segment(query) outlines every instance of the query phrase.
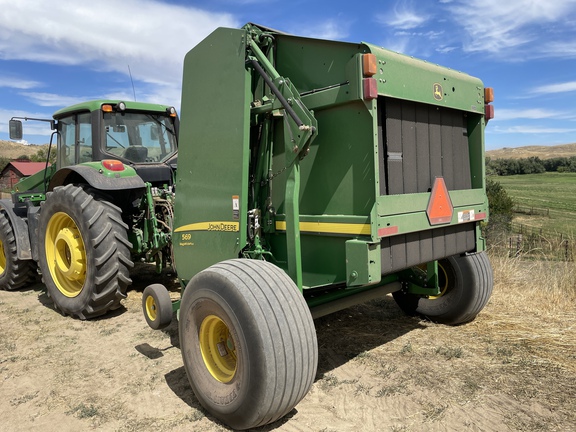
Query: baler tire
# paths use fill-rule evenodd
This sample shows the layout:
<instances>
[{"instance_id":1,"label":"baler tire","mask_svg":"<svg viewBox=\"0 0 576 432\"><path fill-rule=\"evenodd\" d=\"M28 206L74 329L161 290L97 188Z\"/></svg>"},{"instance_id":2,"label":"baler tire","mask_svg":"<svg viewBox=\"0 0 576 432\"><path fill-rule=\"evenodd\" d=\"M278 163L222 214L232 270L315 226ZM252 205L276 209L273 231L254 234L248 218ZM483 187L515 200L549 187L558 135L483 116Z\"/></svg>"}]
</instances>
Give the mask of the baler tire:
<instances>
[{"instance_id":1,"label":"baler tire","mask_svg":"<svg viewBox=\"0 0 576 432\"><path fill-rule=\"evenodd\" d=\"M458 256L452 256L439 261L439 278L441 293L438 297L426 298L400 291L393 293L393 297L402 310L409 315L422 315L435 322L452 325L463 324L472 321L485 306L490 298L493 287L493 272L488 258L485 252Z\"/></svg>"},{"instance_id":2,"label":"baler tire","mask_svg":"<svg viewBox=\"0 0 576 432\"><path fill-rule=\"evenodd\" d=\"M0 211L0 290L5 290L9 291L21 288L34 281L36 277L36 263L32 260L20 260L17 256L17 248L14 230L7 215L4 211Z\"/></svg>"},{"instance_id":3,"label":"baler tire","mask_svg":"<svg viewBox=\"0 0 576 432\"><path fill-rule=\"evenodd\" d=\"M162 284L153 284L146 287L143 292L142 301L143 310L146 321L151 328L155 330L163 329L171 324L173 312L172 303L168 290Z\"/></svg>"},{"instance_id":4,"label":"baler tire","mask_svg":"<svg viewBox=\"0 0 576 432\"><path fill-rule=\"evenodd\" d=\"M127 225L122 221L120 208L100 197L96 191L71 184L54 188L48 195L41 209L39 223L39 237L41 244L39 251L39 263L47 293L54 303L54 307L64 315L69 315L83 320L100 316L119 307L122 299L126 298L127 288L131 282L128 270L134 265L130 258L131 244L127 237Z\"/></svg>"},{"instance_id":5,"label":"baler tire","mask_svg":"<svg viewBox=\"0 0 576 432\"><path fill-rule=\"evenodd\" d=\"M300 291L284 271L269 262L246 259L233 259L216 264L199 273L191 279L183 293L179 319L179 333L184 366L192 388L199 401L208 412L232 428L242 430L252 428L273 422L285 415L307 394L315 377L318 358L317 339L310 311Z\"/></svg>"}]
</instances>

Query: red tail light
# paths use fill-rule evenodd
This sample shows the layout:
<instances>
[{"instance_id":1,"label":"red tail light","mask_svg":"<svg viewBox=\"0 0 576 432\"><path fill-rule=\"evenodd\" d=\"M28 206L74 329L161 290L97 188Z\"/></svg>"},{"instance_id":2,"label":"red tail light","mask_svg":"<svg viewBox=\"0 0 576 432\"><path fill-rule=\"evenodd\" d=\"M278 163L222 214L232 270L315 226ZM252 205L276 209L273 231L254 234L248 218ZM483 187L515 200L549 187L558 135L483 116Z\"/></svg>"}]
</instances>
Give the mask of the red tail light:
<instances>
[{"instance_id":1,"label":"red tail light","mask_svg":"<svg viewBox=\"0 0 576 432\"><path fill-rule=\"evenodd\" d=\"M363 95L365 100L376 99L378 96L378 91L377 82L375 78L364 78L363 81Z\"/></svg>"},{"instance_id":2,"label":"red tail light","mask_svg":"<svg viewBox=\"0 0 576 432\"><path fill-rule=\"evenodd\" d=\"M112 171L122 171L125 169L123 163L117 160L102 160L102 164L105 169Z\"/></svg>"}]
</instances>

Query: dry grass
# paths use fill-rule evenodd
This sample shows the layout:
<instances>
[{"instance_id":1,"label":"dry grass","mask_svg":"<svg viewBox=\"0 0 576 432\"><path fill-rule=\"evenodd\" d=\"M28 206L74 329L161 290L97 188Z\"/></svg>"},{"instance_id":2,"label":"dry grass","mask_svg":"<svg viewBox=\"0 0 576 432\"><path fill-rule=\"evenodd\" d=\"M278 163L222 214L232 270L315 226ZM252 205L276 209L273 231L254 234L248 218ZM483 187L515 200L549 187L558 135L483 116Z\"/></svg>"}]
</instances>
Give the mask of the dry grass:
<instances>
[{"instance_id":1,"label":"dry grass","mask_svg":"<svg viewBox=\"0 0 576 432\"><path fill-rule=\"evenodd\" d=\"M39 145L25 145L18 143L4 140L0 140L0 156L7 158L11 160L23 155L30 157L34 155L43 147Z\"/></svg>"},{"instance_id":2,"label":"dry grass","mask_svg":"<svg viewBox=\"0 0 576 432\"><path fill-rule=\"evenodd\" d=\"M576 264L512 259L493 253L491 259L495 274L494 294L484 311L470 324L450 327L403 315L390 296L315 320L319 346L319 362L317 378L309 395L283 420L260 429L264 431L524 431L532 432L575 431L576 419L576 273ZM175 322L162 333L148 329L141 316L141 286L150 280L139 274L134 277L137 287L129 292L125 311L100 320L84 322L62 317L42 304L46 299L41 286L18 292L0 292L0 372L4 431L43 430L47 432L97 429L115 431L171 431L188 430L221 431L228 430L204 412L191 392L183 369Z\"/></svg>"}]
</instances>

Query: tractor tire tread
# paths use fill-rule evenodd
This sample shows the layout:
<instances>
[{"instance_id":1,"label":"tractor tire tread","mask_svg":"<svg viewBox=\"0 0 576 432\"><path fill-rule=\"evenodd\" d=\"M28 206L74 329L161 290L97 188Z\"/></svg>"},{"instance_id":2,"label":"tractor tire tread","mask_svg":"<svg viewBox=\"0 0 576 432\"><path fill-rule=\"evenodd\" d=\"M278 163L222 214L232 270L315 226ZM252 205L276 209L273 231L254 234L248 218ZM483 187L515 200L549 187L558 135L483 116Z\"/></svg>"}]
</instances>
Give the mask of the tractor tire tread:
<instances>
[{"instance_id":1,"label":"tractor tire tread","mask_svg":"<svg viewBox=\"0 0 576 432\"><path fill-rule=\"evenodd\" d=\"M32 283L37 279L37 269L35 261L31 260L21 260L17 258L17 253L16 240L14 234L13 228L7 215L2 211L0 211L0 231L3 239L2 242L6 260L6 267L4 271L0 276L0 289L9 291L16 290Z\"/></svg>"},{"instance_id":2,"label":"tractor tire tread","mask_svg":"<svg viewBox=\"0 0 576 432\"><path fill-rule=\"evenodd\" d=\"M79 208L79 217L85 221L86 231L82 233L85 244L93 250L92 261L86 264L94 266L92 281L87 280L83 289L91 289L90 294L84 304L69 304L65 301L58 301L61 296L51 279L50 272L45 261L45 252L41 250L40 257L44 283L48 286L48 295L53 300L55 308L65 315L71 315L83 320L98 317L111 310L119 308L121 299L126 298L126 291L131 282L129 275L129 270L134 265L130 257L130 243L127 238L126 224L121 223L121 210L116 206L102 200L97 191L72 184L56 187L52 193L48 196L41 213L45 213L57 200L69 208ZM45 233L46 222L40 224L41 235ZM82 221L76 221L77 225L82 225Z\"/></svg>"}]
</instances>

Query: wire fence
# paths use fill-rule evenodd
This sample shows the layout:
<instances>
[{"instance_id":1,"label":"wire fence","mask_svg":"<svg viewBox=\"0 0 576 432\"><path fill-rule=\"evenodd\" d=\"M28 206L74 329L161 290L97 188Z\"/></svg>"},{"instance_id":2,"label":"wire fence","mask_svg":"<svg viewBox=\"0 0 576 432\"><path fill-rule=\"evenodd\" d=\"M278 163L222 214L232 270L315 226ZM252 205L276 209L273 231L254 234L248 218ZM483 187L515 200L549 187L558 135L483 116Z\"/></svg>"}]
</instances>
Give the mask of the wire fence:
<instances>
[{"instance_id":1,"label":"wire fence","mask_svg":"<svg viewBox=\"0 0 576 432\"><path fill-rule=\"evenodd\" d=\"M531 207L515 205L512 212L516 213L528 215L535 215L550 216L550 209L548 208L540 208L531 206Z\"/></svg>"},{"instance_id":2,"label":"wire fence","mask_svg":"<svg viewBox=\"0 0 576 432\"><path fill-rule=\"evenodd\" d=\"M509 252L509 256L519 257L519 256L566 261L573 261L576 254L576 242L574 238L566 234L540 228L536 228L518 223L512 223L511 226L513 234L508 236L506 246Z\"/></svg>"}]
</instances>

